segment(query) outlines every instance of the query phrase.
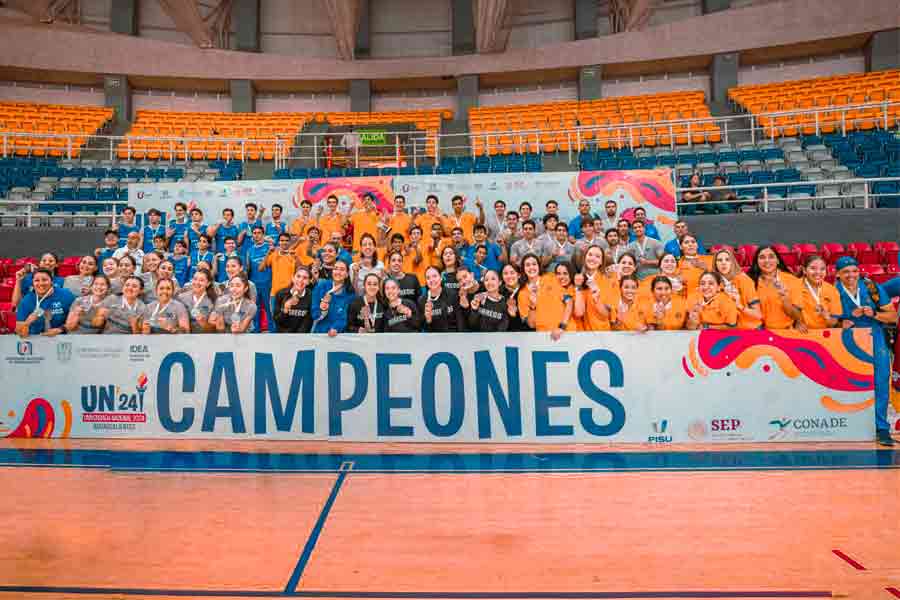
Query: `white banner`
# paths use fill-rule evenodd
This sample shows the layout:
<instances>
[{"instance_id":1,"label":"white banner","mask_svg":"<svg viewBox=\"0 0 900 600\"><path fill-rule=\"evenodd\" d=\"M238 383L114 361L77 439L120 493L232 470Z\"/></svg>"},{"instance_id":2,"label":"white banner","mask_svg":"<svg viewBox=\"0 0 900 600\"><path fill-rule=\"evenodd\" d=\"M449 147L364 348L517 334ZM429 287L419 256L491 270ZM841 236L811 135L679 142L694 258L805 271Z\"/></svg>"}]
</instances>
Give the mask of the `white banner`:
<instances>
[{"instance_id":1,"label":"white banner","mask_svg":"<svg viewBox=\"0 0 900 600\"><path fill-rule=\"evenodd\" d=\"M731 442L865 440L873 438L873 378L870 331L853 329L811 333L750 331L567 334L557 343L544 334L475 334L289 335L70 336L21 340L13 336L0 337L0 377L7 387L0 416L0 437L230 438L362 441L574 443L578 442Z\"/></svg>"},{"instance_id":2,"label":"white banner","mask_svg":"<svg viewBox=\"0 0 900 600\"><path fill-rule=\"evenodd\" d=\"M590 200L594 214L604 215L604 203L610 199L617 201L620 216L630 219L634 209L640 206L646 210L648 221L655 225L663 241L673 238L672 227L676 218L674 188L670 169L654 170L600 171L400 176L290 180L253 180L233 182L206 182L129 185L129 203L142 214L151 208L167 211L178 201L202 208L208 222L218 221L224 208L234 208L238 223L243 219L241 207L249 202L268 207L275 203L281 204L289 221L298 215L301 201L308 200L315 206L332 194L338 197L342 211L349 211L351 206L360 204L364 194L373 194L380 210L393 210L394 195L405 195L409 208L424 208L427 194L437 194L444 212L450 211L450 199L454 194L467 197L466 211L475 211L474 198L481 198L489 219L493 213L493 202L504 199L509 210L518 210L520 203L527 201L532 204L536 216L543 217L547 200L557 200L561 218L567 221L577 215L580 199Z\"/></svg>"}]
</instances>

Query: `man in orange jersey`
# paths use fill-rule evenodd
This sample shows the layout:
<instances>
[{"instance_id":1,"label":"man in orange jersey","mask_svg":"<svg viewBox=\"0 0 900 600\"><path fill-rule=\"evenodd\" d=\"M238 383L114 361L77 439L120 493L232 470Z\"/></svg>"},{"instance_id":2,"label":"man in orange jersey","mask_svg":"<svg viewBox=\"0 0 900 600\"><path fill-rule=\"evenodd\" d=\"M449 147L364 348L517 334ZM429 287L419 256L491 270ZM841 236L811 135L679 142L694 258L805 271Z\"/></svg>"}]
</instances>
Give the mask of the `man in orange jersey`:
<instances>
[{"instance_id":1,"label":"man in orange jersey","mask_svg":"<svg viewBox=\"0 0 900 600\"><path fill-rule=\"evenodd\" d=\"M484 224L485 220L483 205L479 198L475 198L475 204L479 212L477 217L473 214L468 212L464 212L465 201L463 196L455 195L451 199L452 212L441 220L444 229L445 235L452 232L453 228L458 227L462 229L465 240L468 245L474 243L473 231L475 224Z\"/></svg>"},{"instance_id":2,"label":"man in orange jersey","mask_svg":"<svg viewBox=\"0 0 900 600\"><path fill-rule=\"evenodd\" d=\"M395 195L393 202L393 212L388 222L389 227L388 232L391 234L402 234L405 244L408 239L409 231L413 225L413 220L406 210L406 198L402 195Z\"/></svg>"},{"instance_id":3,"label":"man in orange jersey","mask_svg":"<svg viewBox=\"0 0 900 600\"><path fill-rule=\"evenodd\" d=\"M338 199L335 195L327 196L325 212L319 215L317 224L321 232L322 240L332 240L334 232L339 232L342 240L344 233L344 228L346 221L346 217L338 211Z\"/></svg>"},{"instance_id":4,"label":"man in orange jersey","mask_svg":"<svg viewBox=\"0 0 900 600\"><path fill-rule=\"evenodd\" d=\"M307 199L303 199L300 204L301 214L291 224L289 230L293 238L293 243L305 241L311 228L316 227L316 219L311 215L312 203Z\"/></svg>"},{"instance_id":5,"label":"man in orange jersey","mask_svg":"<svg viewBox=\"0 0 900 600\"><path fill-rule=\"evenodd\" d=\"M415 217L414 223L422 228L423 233L432 231L432 225L435 223L441 224L442 216L438 207L438 200L437 196L433 194L429 194L426 198L426 211Z\"/></svg>"},{"instance_id":6,"label":"man in orange jersey","mask_svg":"<svg viewBox=\"0 0 900 600\"><path fill-rule=\"evenodd\" d=\"M291 251L291 236L287 233L280 233L278 240L278 244L277 248L272 248L264 260L258 267L260 271L268 269L272 270L271 296L273 297L280 290L291 285L291 280L296 267L297 259L295 253Z\"/></svg>"},{"instance_id":7,"label":"man in orange jersey","mask_svg":"<svg viewBox=\"0 0 900 600\"><path fill-rule=\"evenodd\" d=\"M348 221L352 224L353 236L352 250L355 253L359 251L360 241L363 235L368 234L372 236L376 241L379 239L379 214L376 206L374 197L370 194L365 194L363 198L363 206L352 211Z\"/></svg>"},{"instance_id":8,"label":"man in orange jersey","mask_svg":"<svg viewBox=\"0 0 900 600\"><path fill-rule=\"evenodd\" d=\"M431 265L431 259L427 258L428 252L428 241L423 239L422 230L419 226L415 225L410 229L409 240L405 245L403 250L404 256L403 268L404 272L413 274L417 277L420 286L425 286L425 272Z\"/></svg>"}]
</instances>

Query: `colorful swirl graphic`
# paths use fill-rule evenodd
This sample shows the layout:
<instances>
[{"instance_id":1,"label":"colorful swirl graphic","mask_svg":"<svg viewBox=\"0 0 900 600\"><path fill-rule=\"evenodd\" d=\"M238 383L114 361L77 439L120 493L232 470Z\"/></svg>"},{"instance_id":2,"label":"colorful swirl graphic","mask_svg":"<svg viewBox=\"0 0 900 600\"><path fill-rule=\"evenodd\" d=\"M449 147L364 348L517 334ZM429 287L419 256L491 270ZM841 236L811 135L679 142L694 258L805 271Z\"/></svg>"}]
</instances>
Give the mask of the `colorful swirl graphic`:
<instances>
[{"instance_id":1,"label":"colorful swirl graphic","mask_svg":"<svg viewBox=\"0 0 900 600\"><path fill-rule=\"evenodd\" d=\"M49 438L53 434L55 423L55 415L54 410L49 402L43 398L34 398L26 406L23 417L16 427L5 437L14 438Z\"/></svg>"},{"instance_id":2,"label":"colorful swirl graphic","mask_svg":"<svg viewBox=\"0 0 900 600\"><path fill-rule=\"evenodd\" d=\"M621 190L639 204L649 203L661 211L671 213L675 211L674 185L671 176L671 171L666 168L656 170L606 171L581 171L573 180L569 190L570 199L576 203L583 199L588 199L598 196L611 197Z\"/></svg>"},{"instance_id":3,"label":"colorful swirl graphic","mask_svg":"<svg viewBox=\"0 0 900 600\"><path fill-rule=\"evenodd\" d=\"M872 341L870 330L849 329L841 331L822 330L804 334L790 330L776 332L764 330L704 330L690 343L686 359L682 359L682 367L689 377L707 376L710 370L722 370L733 364L743 370L749 369L761 358L770 358L788 378L795 378L802 375L819 385L838 392L865 392L874 390L874 375ZM834 412L854 412L872 405L872 399L853 404L844 404L826 395L819 398L822 406ZM770 365L762 365L763 372L770 372Z\"/></svg>"},{"instance_id":4,"label":"colorful swirl graphic","mask_svg":"<svg viewBox=\"0 0 900 600\"><path fill-rule=\"evenodd\" d=\"M340 197L350 197L354 206L361 206L365 195L370 194L375 198L376 207L379 212L393 212L393 196L392 179L388 177L356 177L354 178L321 178L304 180L303 184L294 193L292 199L293 205L298 208L303 199L308 200L314 205L325 200L328 196L333 195Z\"/></svg>"}]
</instances>

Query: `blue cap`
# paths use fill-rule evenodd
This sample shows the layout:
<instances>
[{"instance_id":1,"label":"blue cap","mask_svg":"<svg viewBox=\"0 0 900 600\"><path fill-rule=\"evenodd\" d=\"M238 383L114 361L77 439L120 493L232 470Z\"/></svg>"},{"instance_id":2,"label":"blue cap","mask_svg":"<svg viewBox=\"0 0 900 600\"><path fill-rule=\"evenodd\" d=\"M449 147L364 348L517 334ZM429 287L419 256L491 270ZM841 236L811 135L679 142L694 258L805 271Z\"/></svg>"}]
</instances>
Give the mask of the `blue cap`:
<instances>
[{"instance_id":1,"label":"blue cap","mask_svg":"<svg viewBox=\"0 0 900 600\"><path fill-rule=\"evenodd\" d=\"M854 257L848 256L841 256L836 262L836 270L839 271L847 267L852 266L858 266L858 261Z\"/></svg>"}]
</instances>

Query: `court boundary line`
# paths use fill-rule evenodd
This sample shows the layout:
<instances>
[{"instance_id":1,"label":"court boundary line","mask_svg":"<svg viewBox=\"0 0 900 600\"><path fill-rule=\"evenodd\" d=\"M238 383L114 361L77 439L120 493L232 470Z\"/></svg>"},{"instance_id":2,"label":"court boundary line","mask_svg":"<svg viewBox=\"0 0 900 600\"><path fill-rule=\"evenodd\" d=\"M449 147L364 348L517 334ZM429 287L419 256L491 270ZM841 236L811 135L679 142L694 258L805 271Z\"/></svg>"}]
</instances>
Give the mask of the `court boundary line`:
<instances>
[{"instance_id":1,"label":"court boundary line","mask_svg":"<svg viewBox=\"0 0 900 600\"><path fill-rule=\"evenodd\" d=\"M885 588L885 590L897 598L900 598L900 589L899 589L895 587L889 587Z\"/></svg>"},{"instance_id":2,"label":"court boundary line","mask_svg":"<svg viewBox=\"0 0 900 600\"><path fill-rule=\"evenodd\" d=\"M852 567L856 570L861 571L866 571L866 568L862 564L855 560L845 553L839 549L833 549L832 553L839 558Z\"/></svg>"},{"instance_id":3,"label":"court boundary line","mask_svg":"<svg viewBox=\"0 0 900 600\"><path fill-rule=\"evenodd\" d=\"M353 461L343 461L340 466L338 476L332 487L331 491L308 537L301 554L288 581L285 586L283 593L287 594L295 592L304 571L310 559L324 527L331 509L348 474L353 468Z\"/></svg>"},{"instance_id":4,"label":"court boundary line","mask_svg":"<svg viewBox=\"0 0 900 600\"><path fill-rule=\"evenodd\" d=\"M142 588L114 588L63 586L22 586L0 585L0 593L24 593L39 594L54 593L80 595L95 595L110 594L128 596L159 596L221 598L235 597L240 598L277 598L281 597L407 600L421 599L432 600L590 600L674 598L690 599L721 598L741 599L746 598L833 598L832 591L806 590L751 590L729 591L707 590L608 592L597 591L585 592L451 592L428 591L420 592L341 591L311 590L280 591L272 590L213 590Z\"/></svg>"}]
</instances>

